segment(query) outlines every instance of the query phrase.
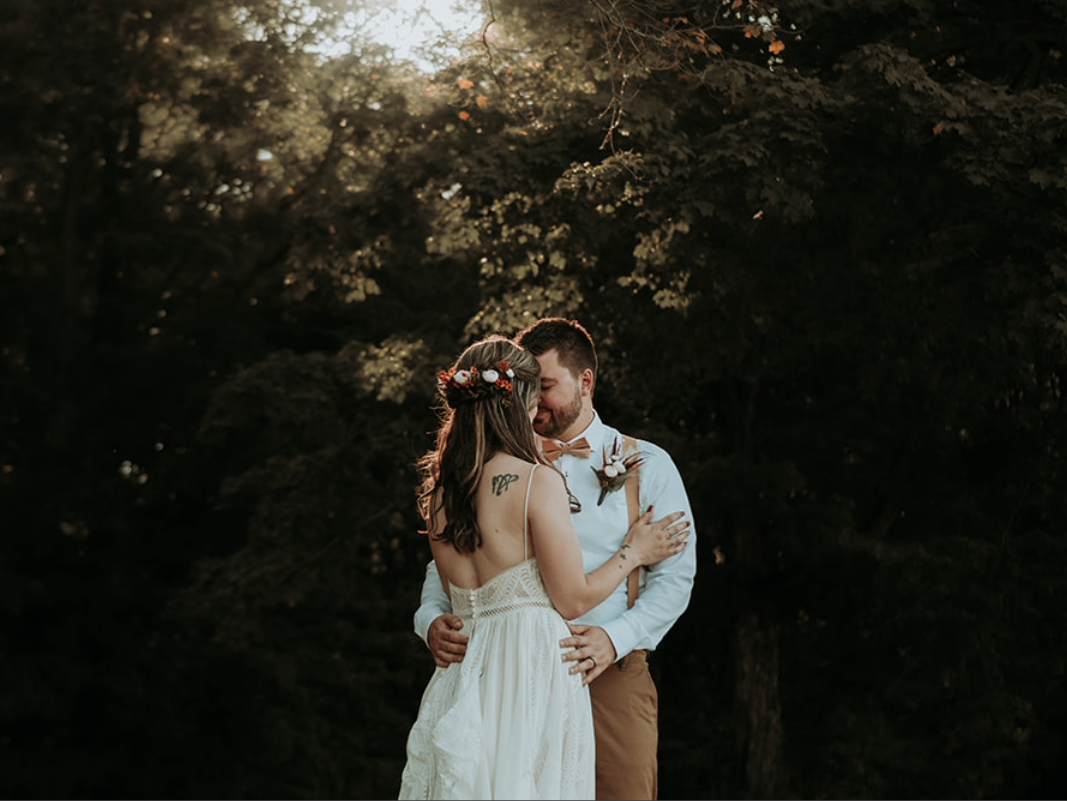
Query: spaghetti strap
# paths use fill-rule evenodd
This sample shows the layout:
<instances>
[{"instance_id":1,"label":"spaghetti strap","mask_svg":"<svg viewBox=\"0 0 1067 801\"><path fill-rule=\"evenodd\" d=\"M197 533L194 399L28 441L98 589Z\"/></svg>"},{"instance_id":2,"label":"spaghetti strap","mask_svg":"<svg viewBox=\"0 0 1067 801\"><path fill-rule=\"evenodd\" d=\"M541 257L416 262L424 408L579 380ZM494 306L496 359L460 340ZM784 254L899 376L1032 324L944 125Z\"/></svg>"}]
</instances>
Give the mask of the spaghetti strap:
<instances>
[{"instance_id":1,"label":"spaghetti strap","mask_svg":"<svg viewBox=\"0 0 1067 801\"><path fill-rule=\"evenodd\" d=\"M530 493L532 486L532 478L537 466L535 462L530 472L524 506L524 561L528 559L529 525L528 514Z\"/></svg>"}]
</instances>

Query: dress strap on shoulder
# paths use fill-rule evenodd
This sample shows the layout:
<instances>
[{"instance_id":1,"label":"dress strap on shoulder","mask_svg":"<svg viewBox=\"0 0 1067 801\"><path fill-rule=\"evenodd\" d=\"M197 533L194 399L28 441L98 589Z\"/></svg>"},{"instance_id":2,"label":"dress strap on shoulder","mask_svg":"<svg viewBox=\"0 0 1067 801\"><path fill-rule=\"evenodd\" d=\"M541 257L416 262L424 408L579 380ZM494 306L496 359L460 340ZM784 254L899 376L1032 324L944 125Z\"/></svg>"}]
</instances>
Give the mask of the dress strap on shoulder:
<instances>
[{"instance_id":1,"label":"dress strap on shoulder","mask_svg":"<svg viewBox=\"0 0 1067 801\"><path fill-rule=\"evenodd\" d=\"M532 481L533 475L538 465L535 463L532 468L529 475L524 507L524 561L529 558L528 554L529 532L529 521L528 516L529 502L532 485Z\"/></svg>"}]
</instances>

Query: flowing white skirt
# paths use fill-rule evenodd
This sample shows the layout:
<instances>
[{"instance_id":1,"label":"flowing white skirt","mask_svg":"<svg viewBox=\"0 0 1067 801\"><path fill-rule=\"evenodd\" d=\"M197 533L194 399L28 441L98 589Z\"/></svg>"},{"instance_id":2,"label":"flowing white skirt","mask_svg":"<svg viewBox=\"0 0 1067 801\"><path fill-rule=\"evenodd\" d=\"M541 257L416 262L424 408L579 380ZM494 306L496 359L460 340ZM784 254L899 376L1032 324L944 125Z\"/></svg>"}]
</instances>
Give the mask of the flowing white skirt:
<instances>
[{"instance_id":1,"label":"flowing white skirt","mask_svg":"<svg viewBox=\"0 0 1067 801\"><path fill-rule=\"evenodd\" d=\"M534 558L508 569L475 591L452 587L453 610L464 620L464 632L471 636L464 662L436 669L423 696L418 717L410 733L400 799L593 799L595 794L595 751L592 716L588 690L561 660L560 639L569 636L569 628L549 600Z\"/></svg>"}]
</instances>

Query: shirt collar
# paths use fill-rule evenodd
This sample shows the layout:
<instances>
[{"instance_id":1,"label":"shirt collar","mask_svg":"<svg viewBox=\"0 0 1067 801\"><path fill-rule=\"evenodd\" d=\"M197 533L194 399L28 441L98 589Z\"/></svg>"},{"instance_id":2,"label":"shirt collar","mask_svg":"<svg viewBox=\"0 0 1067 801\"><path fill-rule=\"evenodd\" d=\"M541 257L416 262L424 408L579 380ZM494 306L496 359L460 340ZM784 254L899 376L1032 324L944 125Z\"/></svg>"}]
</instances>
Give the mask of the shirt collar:
<instances>
[{"instance_id":1,"label":"shirt collar","mask_svg":"<svg viewBox=\"0 0 1067 801\"><path fill-rule=\"evenodd\" d=\"M607 427L602 422L598 414L594 411L594 417L586 429L573 438L565 444L570 444L584 437L589 444L593 453L601 453L608 433Z\"/></svg>"}]
</instances>

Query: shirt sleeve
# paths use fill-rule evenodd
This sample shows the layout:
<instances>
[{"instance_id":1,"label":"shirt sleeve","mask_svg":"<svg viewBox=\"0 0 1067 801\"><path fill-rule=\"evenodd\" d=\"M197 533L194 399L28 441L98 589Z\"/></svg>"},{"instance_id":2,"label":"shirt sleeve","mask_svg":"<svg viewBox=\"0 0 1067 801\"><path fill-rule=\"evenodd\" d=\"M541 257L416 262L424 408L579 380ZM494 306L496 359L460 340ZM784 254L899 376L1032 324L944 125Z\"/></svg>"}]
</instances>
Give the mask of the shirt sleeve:
<instances>
[{"instance_id":1,"label":"shirt sleeve","mask_svg":"<svg viewBox=\"0 0 1067 801\"><path fill-rule=\"evenodd\" d=\"M420 605L413 618L415 632L423 641L427 641L429 627L436 618L443 614L452 612L450 599L444 590L435 562L431 560L427 566L421 597Z\"/></svg>"},{"instance_id":2,"label":"shirt sleeve","mask_svg":"<svg viewBox=\"0 0 1067 801\"><path fill-rule=\"evenodd\" d=\"M601 625L616 647L617 660L638 649L654 649L688 606L696 572L696 531L687 494L679 472L667 452L651 443L640 442L639 449L646 453L645 462L640 469L640 500L643 511L651 505L655 507L654 519L658 520L672 512L683 511L690 522L690 534L686 548L680 553L645 569L645 581L634 606L618 617Z\"/></svg>"}]
</instances>

